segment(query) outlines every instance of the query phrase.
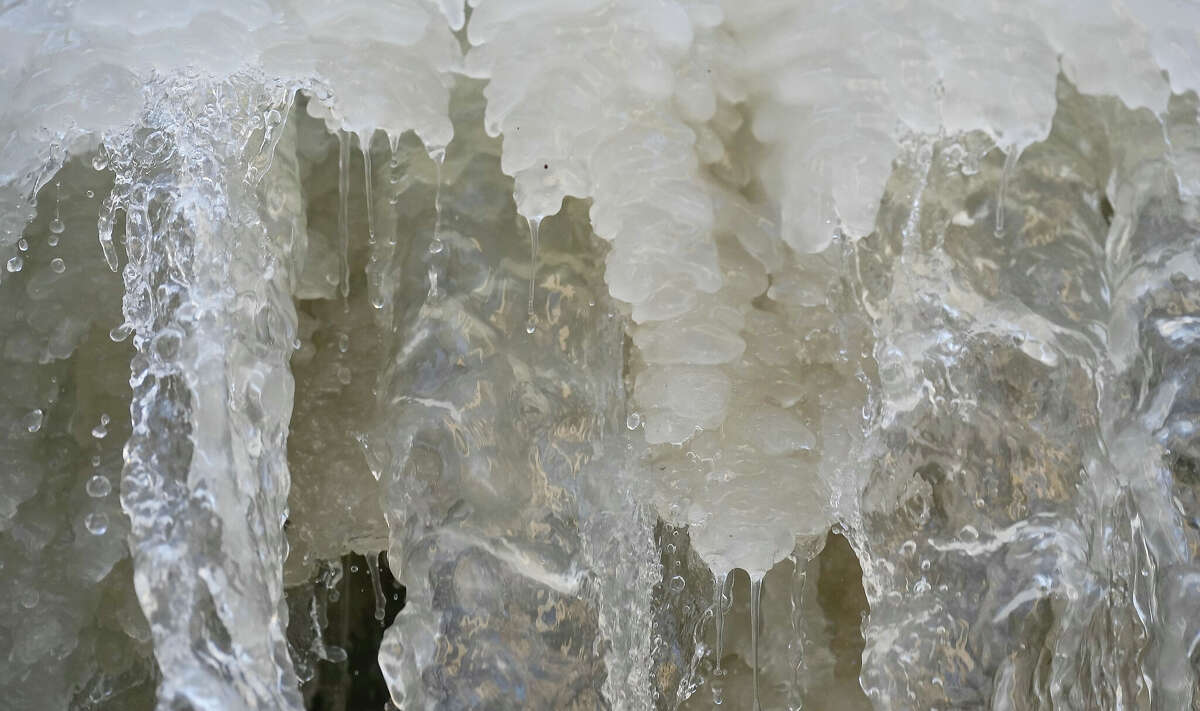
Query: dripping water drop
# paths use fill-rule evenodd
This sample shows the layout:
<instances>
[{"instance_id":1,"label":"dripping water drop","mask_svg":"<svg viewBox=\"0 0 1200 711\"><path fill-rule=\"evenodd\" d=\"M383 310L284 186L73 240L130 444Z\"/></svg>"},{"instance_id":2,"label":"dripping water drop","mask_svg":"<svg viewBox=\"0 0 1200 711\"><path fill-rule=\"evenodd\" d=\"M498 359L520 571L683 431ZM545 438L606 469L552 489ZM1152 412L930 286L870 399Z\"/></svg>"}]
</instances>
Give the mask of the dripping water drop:
<instances>
[{"instance_id":1,"label":"dripping water drop","mask_svg":"<svg viewBox=\"0 0 1200 711\"><path fill-rule=\"evenodd\" d=\"M103 512L94 512L88 514L85 518L85 526L90 533L97 536L103 535L107 531L109 522L108 515Z\"/></svg>"},{"instance_id":2,"label":"dripping water drop","mask_svg":"<svg viewBox=\"0 0 1200 711\"><path fill-rule=\"evenodd\" d=\"M34 409L27 414L21 422L29 433L37 433L41 428L44 421L44 412L40 409Z\"/></svg>"},{"instance_id":3,"label":"dripping water drop","mask_svg":"<svg viewBox=\"0 0 1200 711\"><path fill-rule=\"evenodd\" d=\"M110 493L112 488L110 480L104 475L97 474L90 477L85 486L86 493L93 498L102 498L106 496Z\"/></svg>"},{"instance_id":4,"label":"dripping water drop","mask_svg":"<svg viewBox=\"0 0 1200 711\"><path fill-rule=\"evenodd\" d=\"M109 331L109 338L114 342L119 343L125 341L129 336L133 329L132 325L126 322L119 325L113 328Z\"/></svg>"}]
</instances>

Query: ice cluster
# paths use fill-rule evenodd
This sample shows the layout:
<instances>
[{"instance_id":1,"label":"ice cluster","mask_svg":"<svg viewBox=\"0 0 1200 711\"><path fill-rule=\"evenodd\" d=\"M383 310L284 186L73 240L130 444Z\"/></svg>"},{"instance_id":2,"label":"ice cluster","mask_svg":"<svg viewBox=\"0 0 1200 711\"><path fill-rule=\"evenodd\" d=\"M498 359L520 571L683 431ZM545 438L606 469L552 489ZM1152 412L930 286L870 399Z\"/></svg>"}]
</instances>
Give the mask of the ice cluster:
<instances>
[{"instance_id":1,"label":"ice cluster","mask_svg":"<svg viewBox=\"0 0 1200 711\"><path fill-rule=\"evenodd\" d=\"M831 3L770 0L49 0L0 6L0 362L0 709L26 710L575 709L1200 709L1200 6L1188 0L865 0Z\"/></svg>"}]
</instances>

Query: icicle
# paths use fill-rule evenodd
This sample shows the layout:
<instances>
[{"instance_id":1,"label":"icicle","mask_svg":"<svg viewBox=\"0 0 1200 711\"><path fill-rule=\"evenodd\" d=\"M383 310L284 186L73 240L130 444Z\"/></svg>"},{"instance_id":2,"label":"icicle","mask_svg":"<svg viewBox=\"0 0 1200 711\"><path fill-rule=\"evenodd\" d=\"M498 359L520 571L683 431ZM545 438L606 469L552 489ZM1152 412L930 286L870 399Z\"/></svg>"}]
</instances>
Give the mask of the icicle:
<instances>
[{"instance_id":1,"label":"icicle","mask_svg":"<svg viewBox=\"0 0 1200 711\"><path fill-rule=\"evenodd\" d=\"M799 711L802 706L801 676L804 669L804 659L803 652L804 636L801 628L803 617L803 598L806 579L805 564L794 553L789 557L794 567L791 581L790 598L790 620L792 629L793 649L792 659L793 671L792 682L789 687L788 711Z\"/></svg>"},{"instance_id":2,"label":"icicle","mask_svg":"<svg viewBox=\"0 0 1200 711\"><path fill-rule=\"evenodd\" d=\"M387 288L387 279L391 272L396 243L394 230L386 230L382 243L375 233L372 179L374 169L367 167L371 165L370 152L364 153L366 164L364 168L366 176L366 188L368 204L368 219L369 241L371 245L369 262L367 267L368 293L369 301L375 309L383 309L390 299L391 295ZM385 176L389 178L399 165L396 156L398 149L398 139L388 136L388 142L391 153L385 168Z\"/></svg>"},{"instance_id":3,"label":"icicle","mask_svg":"<svg viewBox=\"0 0 1200 711\"><path fill-rule=\"evenodd\" d=\"M1002 237L1005 226L1005 202L1008 182L1010 179L1020 155L1020 151L1016 145L1010 145L1007 152L1001 177L997 199L995 230L996 237Z\"/></svg>"},{"instance_id":4,"label":"icicle","mask_svg":"<svg viewBox=\"0 0 1200 711\"><path fill-rule=\"evenodd\" d=\"M48 240L49 246L53 247L58 245L59 237L65 230L65 226L61 218L60 210L61 190L61 182L56 182L55 214L49 226L50 233Z\"/></svg>"},{"instance_id":5,"label":"icicle","mask_svg":"<svg viewBox=\"0 0 1200 711\"><path fill-rule=\"evenodd\" d=\"M442 170L446 151L446 147L436 147L430 150L430 157L434 160L436 173L435 198L435 221L433 237L429 247L429 252L436 255L442 253L444 246L440 237L440 228L442 216L441 200Z\"/></svg>"},{"instance_id":6,"label":"icicle","mask_svg":"<svg viewBox=\"0 0 1200 711\"><path fill-rule=\"evenodd\" d=\"M110 194L103 202L102 208L98 220L98 237L106 261L111 271L118 272L118 256L113 240L113 230L118 203L115 194Z\"/></svg>"},{"instance_id":7,"label":"icicle","mask_svg":"<svg viewBox=\"0 0 1200 711\"><path fill-rule=\"evenodd\" d=\"M341 253L341 276L340 289L343 297L348 297L349 291L349 250L348 205L350 146L349 135L343 132L338 132L339 150L339 176L338 180L339 202L339 215L338 219L339 235L339 246Z\"/></svg>"},{"instance_id":8,"label":"icicle","mask_svg":"<svg viewBox=\"0 0 1200 711\"><path fill-rule=\"evenodd\" d=\"M435 220L433 236L428 248L429 255L435 258L444 251L444 245L440 237L440 230L442 211L440 195L441 195L442 171L445 155L445 147L434 147L428 151L435 164L436 172L435 199ZM427 299L432 300L439 297L438 283L439 275L438 267L435 261L431 261L428 268L429 290Z\"/></svg>"},{"instance_id":9,"label":"icicle","mask_svg":"<svg viewBox=\"0 0 1200 711\"><path fill-rule=\"evenodd\" d=\"M717 705L723 704L724 698L724 681L727 673L721 666L724 653L725 631L725 616L732 604L732 578L726 571L714 573L714 600L716 637L715 650L715 666L710 684L713 698L713 703ZM728 595L724 592L728 583L730 588Z\"/></svg>"},{"instance_id":10,"label":"icicle","mask_svg":"<svg viewBox=\"0 0 1200 711\"><path fill-rule=\"evenodd\" d=\"M362 149L364 172L364 184L366 204L366 213L368 229L368 243L373 246L376 242L373 212L372 181L372 167L370 147L370 138L364 139L360 138L360 142Z\"/></svg>"},{"instance_id":11,"label":"icicle","mask_svg":"<svg viewBox=\"0 0 1200 711\"><path fill-rule=\"evenodd\" d=\"M382 279L375 229L373 195L372 185L373 175L371 152L371 140L369 135L360 135L359 139L363 157L364 181L364 188L368 234L369 262L366 268L369 300L373 307L379 309L384 305Z\"/></svg>"},{"instance_id":12,"label":"icicle","mask_svg":"<svg viewBox=\"0 0 1200 711\"><path fill-rule=\"evenodd\" d=\"M750 584L750 605L753 673L753 711L760 711L758 676L759 663L758 652L758 645L759 629L761 620L760 609L762 573L752 573Z\"/></svg>"},{"instance_id":13,"label":"icicle","mask_svg":"<svg viewBox=\"0 0 1200 711\"><path fill-rule=\"evenodd\" d=\"M386 600L382 590L380 571L378 561L379 552L366 556L366 559L373 586L375 601L375 611L374 615L377 620L381 622L385 619L386 613Z\"/></svg>"},{"instance_id":14,"label":"icicle","mask_svg":"<svg viewBox=\"0 0 1200 711\"><path fill-rule=\"evenodd\" d=\"M537 320L534 310L535 288L538 259L539 236L540 224L543 218L539 216L527 218L531 242L531 262L528 292L526 332L530 334L535 333Z\"/></svg>"}]
</instances>

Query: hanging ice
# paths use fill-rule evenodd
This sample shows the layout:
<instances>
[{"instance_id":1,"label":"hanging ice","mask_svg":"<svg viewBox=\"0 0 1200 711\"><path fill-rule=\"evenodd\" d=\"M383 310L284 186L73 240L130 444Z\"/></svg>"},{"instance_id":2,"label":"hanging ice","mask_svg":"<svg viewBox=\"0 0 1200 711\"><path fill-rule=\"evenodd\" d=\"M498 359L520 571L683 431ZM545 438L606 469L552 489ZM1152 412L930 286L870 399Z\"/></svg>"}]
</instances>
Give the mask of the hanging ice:
<instances>
[{"instance_id":1,"label":"hanging ice","mask_svg":"<svg viewBox=\"0 0 1200 711\"><path fill-rule=\"evenodd\" d=\"M18 709L581 709L815 708L1184 709L1200 703L1195 652L1200 635L1198 380L1200 373L1200 7L1176 0L804 3L793 0L256 0L156 3L58 0L0 7L0 129L0 346L4 431L0 499L0 707Z\"/></svg>"}]
</instances>

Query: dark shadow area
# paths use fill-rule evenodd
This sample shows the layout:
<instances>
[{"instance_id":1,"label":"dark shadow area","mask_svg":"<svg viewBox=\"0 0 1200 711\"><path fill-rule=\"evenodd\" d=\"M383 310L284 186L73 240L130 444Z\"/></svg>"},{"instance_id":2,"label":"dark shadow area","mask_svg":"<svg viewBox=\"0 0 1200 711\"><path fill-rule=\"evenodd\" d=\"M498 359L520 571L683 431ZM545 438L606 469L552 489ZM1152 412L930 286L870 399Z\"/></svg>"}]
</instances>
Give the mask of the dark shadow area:
<instances>
[{"instance_id":1,"label":"dark shadow area","mask_svg":"<svg viewBox=\"0 0 1200 711\"><path fill-rule=\"evenodd\" d=\"M344 651L345 661L317 660L313 667L313 677L302 686L308 711L378 711L389 707L389 695L377 658L384 632L404 605L406 597L404 588L393 576L387 564L385 555L379 554L378 588L365 556L349 553L341 559L343 577L334 587L328 588L320 581L315 582L318 606L323 596L327 623L321 634L330 658L340 659Z\"/></svg>"}]
</instances>

